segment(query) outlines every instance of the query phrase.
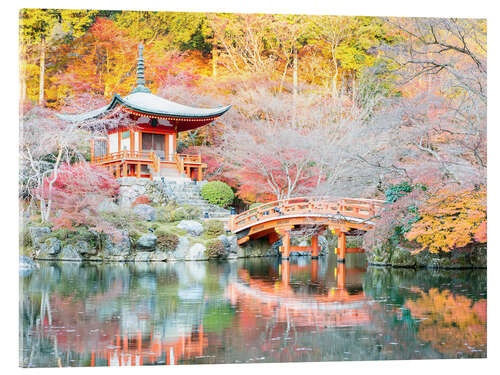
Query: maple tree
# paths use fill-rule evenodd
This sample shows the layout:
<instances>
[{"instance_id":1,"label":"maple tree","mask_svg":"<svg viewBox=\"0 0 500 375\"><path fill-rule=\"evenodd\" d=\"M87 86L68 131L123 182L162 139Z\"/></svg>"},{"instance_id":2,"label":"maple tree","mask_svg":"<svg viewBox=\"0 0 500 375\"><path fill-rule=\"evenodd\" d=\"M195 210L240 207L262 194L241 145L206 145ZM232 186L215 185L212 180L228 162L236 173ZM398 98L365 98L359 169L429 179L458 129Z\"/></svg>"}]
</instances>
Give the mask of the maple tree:
<instances>
[{"instance_id":1,"label":"maple tree","mask_svg":"<svg viewBox=\"0 0 500 375\"><path fill-rule=\"evenodd\" d=\"M37 194L51 204L53 209L59 214L49 217L55 229L62 228L73 229L78 226L84 225L93 230L110 234L115 234L115 229L105 221L99 213L99 206L104 200L115 198L118 192L119 186L110 172L103 168L85 163L77 164L63 164L59 169L56 176L50 176L44 179L41 186L37 190Z\"/></svg>"},{"instance_id":2,"label":"maple tree","mask_svg":"<svg viewBox=\"0 0 500 375\"><path fill-rule=\"evenodd\" d=\"M427 249L432 253L436 253L440 251L448 252L456 248L464 247L472 242L476 239L481 242L484 242L484 227L481 227L486 220L486 190L484 189L455 192L447 190L441 190L431 196L419 210L420 220L415 223L406 235L407 239L416 241L422 246L420 250Z\"/></svg>"}]
</instances>

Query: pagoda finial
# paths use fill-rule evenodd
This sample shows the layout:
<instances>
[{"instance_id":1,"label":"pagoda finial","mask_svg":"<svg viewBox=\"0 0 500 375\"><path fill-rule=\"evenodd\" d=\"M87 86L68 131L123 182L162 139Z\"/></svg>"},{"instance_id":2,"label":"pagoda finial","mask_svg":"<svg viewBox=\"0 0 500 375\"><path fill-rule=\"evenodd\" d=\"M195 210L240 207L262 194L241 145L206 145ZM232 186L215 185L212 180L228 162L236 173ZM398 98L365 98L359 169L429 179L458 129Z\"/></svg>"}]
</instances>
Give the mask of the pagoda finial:
<instances>
[{"instance_id":1,"label":"pagoda finial","mask_svg":"<svg viewBox=\"0 0 500 375\"><path fill-rule=\"evenodd\" d=\"M144 49L142 42L141 42L138 47L139 52L138 56L137 65L137 79L136 86L133 90L132 93L140 92L151 93L151 91L145 86L144 69L143 49Z\"/></svg>"}]
</instances>

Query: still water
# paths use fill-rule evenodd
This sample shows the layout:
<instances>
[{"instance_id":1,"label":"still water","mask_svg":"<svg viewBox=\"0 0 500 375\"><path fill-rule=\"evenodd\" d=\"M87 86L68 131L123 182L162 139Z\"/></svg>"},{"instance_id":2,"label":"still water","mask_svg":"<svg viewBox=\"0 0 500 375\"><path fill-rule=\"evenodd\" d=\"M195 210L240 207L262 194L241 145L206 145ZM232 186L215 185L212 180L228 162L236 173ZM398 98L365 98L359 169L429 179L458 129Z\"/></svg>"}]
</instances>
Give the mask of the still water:
<instances>
[{"instance_id":1,"label":"still water","mask_svg":"<svg viewBox=\"0 0 500 375\"><path fill-rule=\"evenodd\" d=\"M190 262L139 264L54 263L40 262L40 268L30 273L21 274L20 323L20 364L24 367L149 365L182 364L407 359L486 357L486 270L442 271L394 269L367 267L363 255L350 255L346 265L338 265L333 254L316 261L303 257L294 258L288 263L272 258L241 259L229 262Z\"/></svg>"}]
</instances>

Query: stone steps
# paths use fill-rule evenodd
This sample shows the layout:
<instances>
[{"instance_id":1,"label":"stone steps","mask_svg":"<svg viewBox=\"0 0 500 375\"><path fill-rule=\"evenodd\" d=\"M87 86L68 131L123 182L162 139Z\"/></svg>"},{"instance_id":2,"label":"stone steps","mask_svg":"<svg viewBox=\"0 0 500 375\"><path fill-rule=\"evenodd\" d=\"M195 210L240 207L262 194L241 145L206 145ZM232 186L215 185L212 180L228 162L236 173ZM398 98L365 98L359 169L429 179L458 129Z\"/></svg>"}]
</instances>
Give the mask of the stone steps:
<instances>
[{"instance_id":1,"label":"stone steps","mask_svg":"<svg viewBox=\"0 0 500 375\"><path fill-rule=\"evenodd\" d=\"M209 218L224 219L228 219L230 216L230 211L208 203L201 195L201 189L202 185L189 180L187 181L171 181L165 181L168 190L173 196L175 200L178 204L188 204L199 208L202 212L203 217L207 212L209 217Z\"/></svg>"}]
</instances>

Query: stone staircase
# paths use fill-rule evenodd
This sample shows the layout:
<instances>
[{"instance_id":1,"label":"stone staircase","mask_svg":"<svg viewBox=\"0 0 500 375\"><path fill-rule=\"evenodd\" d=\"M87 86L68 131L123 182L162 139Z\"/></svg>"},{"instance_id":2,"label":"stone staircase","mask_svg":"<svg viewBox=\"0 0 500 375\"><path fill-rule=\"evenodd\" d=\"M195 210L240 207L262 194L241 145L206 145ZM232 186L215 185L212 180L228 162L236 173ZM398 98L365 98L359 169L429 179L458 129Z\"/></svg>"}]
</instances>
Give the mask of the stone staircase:
<instances>
[{"instance_id":1,"label":"stone staircase","mask_svg":"<svg viewBox=\"0 0 500 375\"><path fill-rule=\"evenodd\" d=\"M208 213L209 218L211 218L225 221L230 218L230 211L209 203L201 196L201 189L205 182L200 182L196 183L188 179L178 179L164 178L163 184L165 193L170 198L175 200L179 204L188 204L199 208L202 213L202 217L205 217L205 213Z\"/></svg>"}]
</instances>

